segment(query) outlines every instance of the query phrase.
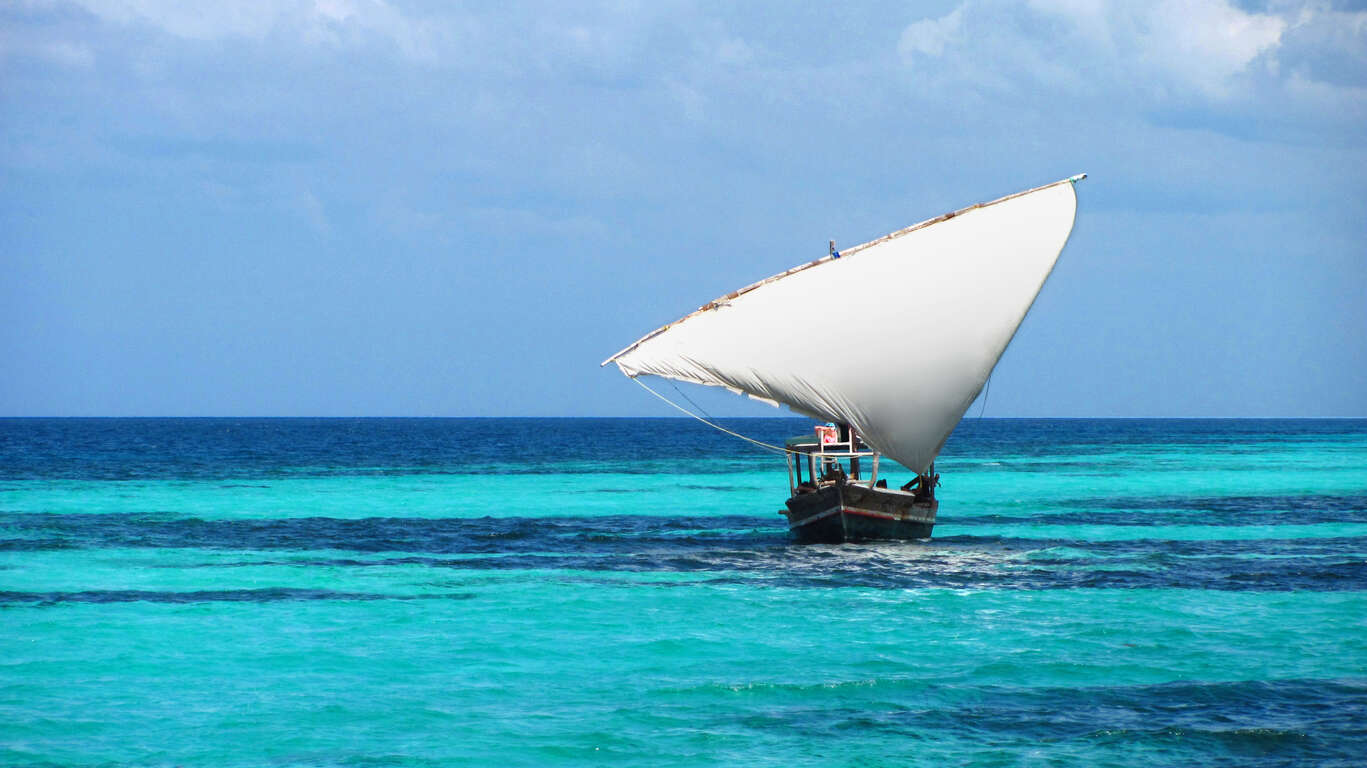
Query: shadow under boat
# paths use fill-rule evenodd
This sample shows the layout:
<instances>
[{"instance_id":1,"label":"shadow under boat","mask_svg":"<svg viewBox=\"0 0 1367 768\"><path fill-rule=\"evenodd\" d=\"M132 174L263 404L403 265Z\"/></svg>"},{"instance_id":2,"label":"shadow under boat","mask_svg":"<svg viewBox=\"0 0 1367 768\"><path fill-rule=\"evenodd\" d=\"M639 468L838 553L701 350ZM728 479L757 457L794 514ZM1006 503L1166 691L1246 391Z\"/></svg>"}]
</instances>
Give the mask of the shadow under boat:
<instances>
[{"instance_id":1,"label":"shadow under boat","mask_svg":"<svg viewBox=\"0 0 1367 768\"><path fill-rule=\"evenodd\" d=\"M791 495L783 511L795 540L802 543L922 539L930 537L935 520L938 503L934 495L938 479L933 467L900 489L888 488L886 479L879 478L879 454L868 447L850 426L817 426L814 434L791 438L786 443ZM861 474L867 468L867 478Z\"/></svg>"}]
</instances>

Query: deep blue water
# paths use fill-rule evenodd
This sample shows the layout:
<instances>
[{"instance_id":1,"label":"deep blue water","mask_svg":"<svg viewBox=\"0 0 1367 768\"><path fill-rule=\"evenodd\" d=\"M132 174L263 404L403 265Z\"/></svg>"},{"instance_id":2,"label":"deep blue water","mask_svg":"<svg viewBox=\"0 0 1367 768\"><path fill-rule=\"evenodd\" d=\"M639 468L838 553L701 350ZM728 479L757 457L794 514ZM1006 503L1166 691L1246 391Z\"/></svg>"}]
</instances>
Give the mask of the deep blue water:
<instances>
[{"instance_id":1,"label":"deep blue water","mask_svg":"<svg viewBox=\"0 0 1367 768\"><path fill-rule=\"evenodd\" d=\"M0 765L544 765L548 764L999 765L1365 765L1367 752L1367 420L965 420L941 454L940 522L929 542L795 546L777 513L788 490L783 460L685 419L1 419L0 433ZM730 419L728 427L771 443L811 428L801 419Z\"/></svg>"}]
</instances>

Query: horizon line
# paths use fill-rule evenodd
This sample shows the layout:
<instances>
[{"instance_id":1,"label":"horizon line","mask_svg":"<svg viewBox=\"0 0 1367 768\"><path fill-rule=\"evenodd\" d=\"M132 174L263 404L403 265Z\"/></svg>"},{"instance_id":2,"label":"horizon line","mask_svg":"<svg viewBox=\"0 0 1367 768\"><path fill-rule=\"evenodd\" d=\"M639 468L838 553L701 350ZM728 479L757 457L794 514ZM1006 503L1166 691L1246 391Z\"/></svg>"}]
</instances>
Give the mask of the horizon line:
<instances>
[{"instance_id":1,"label":"horizon line","mask_svg":"<svg viewBox=\"0 0 1367 768\"><path fill-rule=\"evenodd\" d=\"M0 415L0 420L51 419L187 419L276 419L355 420L359 419L498 420L561 419L565 420L590 419L697 421L694 417L669 415L659 416L605 415L538 415L461 416L439 415L97 415L81 414L77 415ZM1275 420L1280 421L1309 420L1367 420L1365 416L990 416L963 417L959 423L984 420L1098 420L1156 421ZM722 415L710 417L715 419L794 420L821 421L810 417L793 414L773 416Z\"/></svg>"}]
</instances>

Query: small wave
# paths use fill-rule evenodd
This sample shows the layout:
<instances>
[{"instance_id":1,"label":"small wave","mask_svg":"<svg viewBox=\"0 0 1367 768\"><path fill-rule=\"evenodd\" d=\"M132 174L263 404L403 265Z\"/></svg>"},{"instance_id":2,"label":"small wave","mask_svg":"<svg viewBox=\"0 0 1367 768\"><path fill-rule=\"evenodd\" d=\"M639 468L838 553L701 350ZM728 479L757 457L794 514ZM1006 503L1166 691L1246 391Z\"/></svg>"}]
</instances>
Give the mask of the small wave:
<instances>
[{"instance_id":1,"label":"small wave","mask_svg":"<svg viewBox=\"0 0 1367 768\"><path fill-rule=\"evenodd\" d=\"M413 595L345 592L328 590L288 588L263 588L240 590L159 591L141 590L93 590L62 592L0 592L0 604L33 603L41 605L56 605L66 603L117 603L140 602L163 603L240 602L264 603L269 602L326 600L349 601L404 600L467 600L476 598L475 593L449 593Z\"/></svg>"}]
</instances>

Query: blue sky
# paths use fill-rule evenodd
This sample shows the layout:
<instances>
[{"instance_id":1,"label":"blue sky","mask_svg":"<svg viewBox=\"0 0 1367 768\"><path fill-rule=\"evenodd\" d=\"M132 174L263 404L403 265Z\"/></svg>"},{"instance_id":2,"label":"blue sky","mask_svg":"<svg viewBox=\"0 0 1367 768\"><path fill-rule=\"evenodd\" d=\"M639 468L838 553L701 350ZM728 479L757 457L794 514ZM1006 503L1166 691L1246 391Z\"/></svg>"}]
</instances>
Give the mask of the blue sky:
<instances>
[{"instance_id":1,"label":"blue sky","mask_svg":"<svg viewBox=\"0 0 1367 768\"><path fill-rule=\"evenodd\" d=\"M0 6L0 415L674 415L600 361L638 336L726 291L824 253L828 239L851 245L945 211L1085 171L1077 226L1058 268L992 379L987 416L1367 416L1367 7L1362 3L1052 0L841 4L648 2L475 4L334 0L189 4L169 0L21 1ZM715 414L771 415L773 410L720 393L688 393Z\"/></svg>"}]
</instances>

